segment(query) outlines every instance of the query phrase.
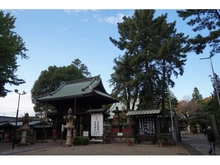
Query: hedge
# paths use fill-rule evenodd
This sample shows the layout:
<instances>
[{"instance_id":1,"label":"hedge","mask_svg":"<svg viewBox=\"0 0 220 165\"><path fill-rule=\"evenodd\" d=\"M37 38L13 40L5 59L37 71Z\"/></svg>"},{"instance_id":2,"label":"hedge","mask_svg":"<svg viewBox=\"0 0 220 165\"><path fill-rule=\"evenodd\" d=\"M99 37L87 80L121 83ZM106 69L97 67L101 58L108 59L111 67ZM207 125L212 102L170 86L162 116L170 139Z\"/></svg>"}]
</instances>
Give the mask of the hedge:
<instances>
[{"instance_id":1,"label":"hedge","mask_svg":"<svg viewBox=\"0 0 220 165\"><path fill-rule=\"evenodd\" d=\"M89 138L87 137L82 137L78 136L73 139L73 144L76 145L88 145L89 143Z\"/></svg>"}]
</instances>

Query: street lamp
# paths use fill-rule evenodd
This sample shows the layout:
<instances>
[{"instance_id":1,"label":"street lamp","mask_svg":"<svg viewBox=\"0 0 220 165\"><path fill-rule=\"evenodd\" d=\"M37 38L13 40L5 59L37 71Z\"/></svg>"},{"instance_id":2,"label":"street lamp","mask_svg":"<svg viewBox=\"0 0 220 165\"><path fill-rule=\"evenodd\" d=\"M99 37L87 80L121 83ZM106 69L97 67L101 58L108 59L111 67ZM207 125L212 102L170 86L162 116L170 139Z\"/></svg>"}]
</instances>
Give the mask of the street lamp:
<instances>
[{"instance_id":1,"label":"street lamp","mask_svg":"<svg viewBox=\"0 0 220 165\"><path fill-rule=\"evenodd\" d=\"M174 141L175 143L176 141L176 133L175 128L173 123L173 119L172 115L173 117L172 113L171 100L169 85L169 81L168 76L167 66L166 65L162 65L160 66L165 67L167 75L167 86L168 90L169 94L168 92L169 96L169 107L170 111L171 125L171 131L172 137Z\"/></svg>"},{"instance_id":2,"label":"street lamp","mask_svg":"<svg viewBox=\"0 0 220 165\"><path fill-rule=\"evenodd\" d=\"M22 93L18 93L20 92L16 89L13 91L19 95L18 101L18 105L17 108L16 117L15 128L14 133L13 144L12 149L14 149L16 135L17 125L18 115L19 109L20 99L20 95L23 95L27 93L24 91Z\"/></svg>"},{"instance_id":3,"label":"street lamp","mask_svg":"<svg viewBox=\"0 0 220 165\"><path fill-rule=\"evenodd\" d=\"M200 60L209 59L210 59L211 66L213 77L214 78L215 78L213 65L212 62L211 58L213 57L211 56L204 58L200 58ZM217 93L217 97L219 106L220 108L220 101L219 96L218 89L214 81L214 87Z\"/></svg>"}]
</instances>

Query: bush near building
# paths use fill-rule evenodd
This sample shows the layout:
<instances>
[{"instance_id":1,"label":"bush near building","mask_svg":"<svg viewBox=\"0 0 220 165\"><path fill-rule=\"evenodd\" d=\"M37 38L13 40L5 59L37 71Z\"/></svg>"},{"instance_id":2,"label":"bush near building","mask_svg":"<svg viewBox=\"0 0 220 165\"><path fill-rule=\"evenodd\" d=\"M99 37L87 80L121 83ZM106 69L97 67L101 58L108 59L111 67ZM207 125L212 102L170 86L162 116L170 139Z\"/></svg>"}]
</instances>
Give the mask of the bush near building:
<instances>
[{"instance_id":1,"label":"bush near building","mask_svg":"<svg viewBox=\"0 0 220 165\"><path fill-rule=\"evenodd\" d=\"M75 146L78 145L88 145L89 143L89 138L87 137L82 137L78 136L73 139L73 143Z\"/></svg>"}]
</instances>

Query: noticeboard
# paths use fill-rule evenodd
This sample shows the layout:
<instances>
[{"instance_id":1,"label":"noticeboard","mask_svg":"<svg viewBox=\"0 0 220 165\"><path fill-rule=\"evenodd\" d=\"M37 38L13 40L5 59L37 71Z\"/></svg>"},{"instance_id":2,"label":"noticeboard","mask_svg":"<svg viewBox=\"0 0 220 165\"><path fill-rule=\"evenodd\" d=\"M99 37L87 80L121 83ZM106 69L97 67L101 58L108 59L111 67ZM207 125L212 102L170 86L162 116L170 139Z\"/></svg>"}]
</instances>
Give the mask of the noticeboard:
<instances>
[{"instance_id":1,"label":"noticeboard","mask_svg":"<svg viewBox=\"0 0 220 165\"><path fill-rule=\"evenodd\" d=\"M89 135L89 131L83 131L83 135L84 137L88 137Z\"/></svg>"}]
</instances>

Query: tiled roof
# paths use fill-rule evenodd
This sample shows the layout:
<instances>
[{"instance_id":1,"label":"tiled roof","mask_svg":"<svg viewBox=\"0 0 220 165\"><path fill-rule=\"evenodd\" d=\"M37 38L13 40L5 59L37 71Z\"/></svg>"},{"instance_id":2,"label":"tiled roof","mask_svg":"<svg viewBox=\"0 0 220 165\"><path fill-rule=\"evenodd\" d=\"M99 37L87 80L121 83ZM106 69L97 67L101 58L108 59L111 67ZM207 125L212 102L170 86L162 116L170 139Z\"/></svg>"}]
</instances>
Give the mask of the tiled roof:
<instances>
[{"instance_id":1,"label":"tiled roof","mask_svg":"<svg viewBox=\"0 0 220 165\"><path fill-rule=\"evenodd\" d=\"M105 90L101 80L100 76L96 76L94 77L88 78L70 81L63 82L63 84L55 91L45 96L36 98L37 101L48 101L65 99L78 97L82 97L87 96L91 94L95 94L111 100L117 102L117 101L110 96Z\"/></svg>"},{"instance_id":2,"label":"tiled roof","mask_svg":"<svg viewBox=\"0 0 220 165\"><path fill-rule=\"evenodd\" d=\"M153 109L151 110L142 110L128 111L126 115L130 116L137 115L145 115L156 114L160 114L161 110L159 109Z\"/></svg>"},{"instance_id":3,"label":"tiled roof","mask_svg":"<svg viewBox=\"0 0 220 165\"><path fill-rule=\"evenodd\" d=\"M91 109L86 112L91 113L102 112L106 109Z\"/></svg>"}]
</instances>

